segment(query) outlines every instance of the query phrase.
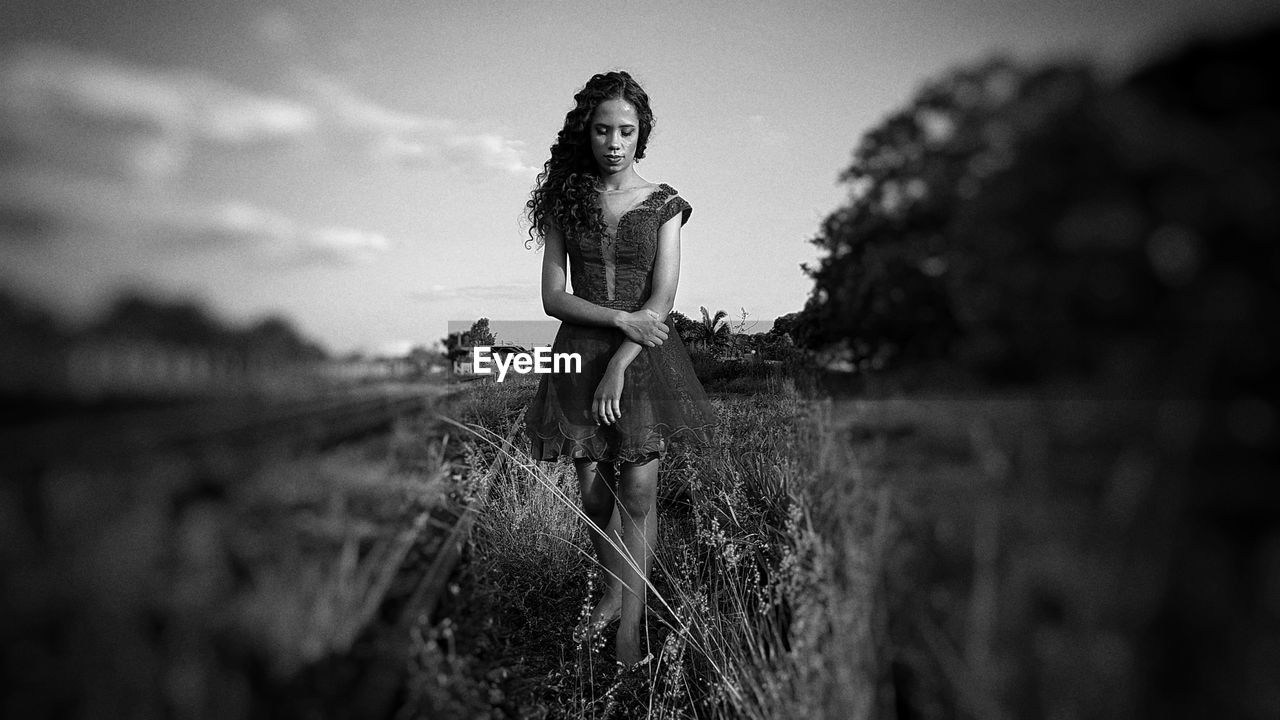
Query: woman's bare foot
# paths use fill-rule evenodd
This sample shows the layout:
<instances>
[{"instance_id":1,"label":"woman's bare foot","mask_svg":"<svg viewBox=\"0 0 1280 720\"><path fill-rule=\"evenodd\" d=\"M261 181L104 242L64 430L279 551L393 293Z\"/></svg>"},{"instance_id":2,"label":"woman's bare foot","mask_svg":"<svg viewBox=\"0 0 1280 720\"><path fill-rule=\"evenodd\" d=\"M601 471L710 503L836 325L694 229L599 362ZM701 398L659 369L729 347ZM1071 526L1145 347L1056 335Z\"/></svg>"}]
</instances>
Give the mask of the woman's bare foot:
<instances>
[{"instance_id":1,"label":"woman's bare foot","mask_svg":"<svg viewBox=\"0 0 1280 720\"><path fill-rule=\"evenodd\" d=\"M621 593L610 588L592 610L587 620L575 627L574 636L575 641L581 643L595 637L614 621L620 617L622 604Z\"/></svg>"},{"instance_id":2,"label":"woman's bare foot","mask_svg":"<svg viewBox=\"0 0 1280 720\"><path fill-rule=\"evenodd\" d=\"M619 663L628 668L640 662L646 657L647 653L642 640L639 625L629 628L624 625L619 627L616 637L616 658Z\"/></svg>"}]
</instances>

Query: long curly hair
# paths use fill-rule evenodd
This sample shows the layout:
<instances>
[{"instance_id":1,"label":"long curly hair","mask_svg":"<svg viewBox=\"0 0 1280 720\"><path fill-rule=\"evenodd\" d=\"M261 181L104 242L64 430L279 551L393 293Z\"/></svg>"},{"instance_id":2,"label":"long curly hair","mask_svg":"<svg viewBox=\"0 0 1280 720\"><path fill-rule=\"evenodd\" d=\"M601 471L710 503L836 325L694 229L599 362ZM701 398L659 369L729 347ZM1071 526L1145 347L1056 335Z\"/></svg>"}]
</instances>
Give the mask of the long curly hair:
<instances>
[{"instance_id":1,"label":"long curly hair","mask_svg":"<svg viewBox=\"0 0 1280 720\"><path fill-rule=\"evenodd\" d=\"M527 247L534 241L539 248L544 244L546 231L554 224L568 237L604 230L605 226L597 203L599 174L588 136L588 125L596 108L606 100L623 98L636 109L640 125L634 158L638 161L643 158L654 120L648 96L640 85L624 70L594 75L574 97L575 106L566 114L564 124L550 150L550 156L536 180L536 184L526 205L525 216L529 223Z\"/></svg>"}]
</instances>

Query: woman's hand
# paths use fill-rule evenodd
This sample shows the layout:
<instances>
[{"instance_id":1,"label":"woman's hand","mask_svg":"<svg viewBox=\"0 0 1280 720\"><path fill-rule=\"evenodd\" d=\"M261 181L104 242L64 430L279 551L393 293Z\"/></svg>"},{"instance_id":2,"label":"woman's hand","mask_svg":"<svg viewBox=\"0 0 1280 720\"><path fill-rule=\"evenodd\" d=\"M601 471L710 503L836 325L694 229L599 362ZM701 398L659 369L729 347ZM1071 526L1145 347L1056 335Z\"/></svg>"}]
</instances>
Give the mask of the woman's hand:
<instances>
[{"instance_id":1,"label":"woman's hand","mask_svg":"<svg viewBox=\"0 0 1280 720\"><path fill-rule=\"evenodd\" d=\"M622 330L628 339L647 347L655 347L662 344L668 335L668 329L658 313L650 309L642 308L641 310L621 315L616 322L617 327Z\"/></svg>"},{"instance_id":2,"label":"woman's hand","mask_svg":"<svg viewBox=\"0 0 1280 720\"><path fill-rule=\"evenodd\" d=\"M596 419L597 424L609 425L615 423L621 416L620 400L624 383L624 371L611 366L606 371L595 392L593 399L592 413Z\"/></svg>"}]
</instances>

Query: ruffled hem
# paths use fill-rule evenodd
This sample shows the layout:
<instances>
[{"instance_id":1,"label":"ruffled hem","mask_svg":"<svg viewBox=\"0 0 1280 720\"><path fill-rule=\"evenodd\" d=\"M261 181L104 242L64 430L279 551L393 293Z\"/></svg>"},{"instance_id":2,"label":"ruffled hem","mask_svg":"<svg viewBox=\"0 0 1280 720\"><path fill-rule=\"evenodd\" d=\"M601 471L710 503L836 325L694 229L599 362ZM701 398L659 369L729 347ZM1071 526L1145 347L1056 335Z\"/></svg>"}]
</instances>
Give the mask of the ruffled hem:
<instances>
[{"instance_id":1,"label":"ruffled hem","mask_svg":"<svg viewBox=\"0 0 1280 720\"><path fill-rule=\"evenodd\" d=\"M713 435L712 425L696 427L684 425L676 427L662 424L653 426L641 440L607 436L609 429L596 427L589 435L574 437L559 426L546 432L528 429L531 456L536 460L553 461L563 456L573 459L589 459L596 462L635 462L640 463L662 458L669 449L672 442L710 443Z\"/></svg>"},{"instance_id":2,"label":"ruffled hem","mask_svg":"<svg viewBox=\"0 0 1280 720\"><path fill-rule=\"evenodd\" d=\"M545 374L525 414L526 435L530 438L531 455L540 460L553 460L559 457L586 458L600 462L640 462L664 455L671 441L708 442L717 420L715 411L703 391L679 336L672 334L661 346L643 348L626 369L620 404L624 412L616 425L597 425L591 410L594 394L612 356L625 338L620 331L609 328L562 323L552 347L553 352L576 353L582 357L581 371L574 373Z\"/></svg>"}]
</instances>

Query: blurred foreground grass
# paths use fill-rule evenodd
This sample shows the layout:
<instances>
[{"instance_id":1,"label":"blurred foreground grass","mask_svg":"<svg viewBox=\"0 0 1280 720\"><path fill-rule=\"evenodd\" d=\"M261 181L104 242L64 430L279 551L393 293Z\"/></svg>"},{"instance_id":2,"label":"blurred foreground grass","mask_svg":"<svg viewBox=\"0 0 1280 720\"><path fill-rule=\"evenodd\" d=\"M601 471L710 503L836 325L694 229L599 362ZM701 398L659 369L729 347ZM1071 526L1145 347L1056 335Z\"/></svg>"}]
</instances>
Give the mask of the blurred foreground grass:
<instances>
[{"instance_id":1,"label":"blurred foreground grass","mask_svg":"<svg viewBox=\"0 0 1280 720\"><path fill-rule=\"evenodd\" d=\"M534 389L532 378L471 385L450 410L470 431L421 415L401 419L390 434L309 456L220 452L160 455L110 468L54 467L24 496L20 485L4 484L3 512L5 717L366 717L369 708L347 692L353 678L388 660L407 681L390 700L394 717L699 717L954 718L1196 716L1265 717L1276 704L1268 571L1280 562L1264 499L1237 492L1260 456L1232 440L1233 425L1173 395L1148 398L1088 387L1038 387L976 392L949 376L945 394L918 376L898 384L885 377L835 401L820 394L815 378L773 367L730 377L713 397L721 427L709 449L675 448L662 463L659 493L660 541L647 635L657 660L646 675L617 675L608 641L579 648L569 635L599 589L570 463L534 463L522 450L521 417ZM464 560L436 617L417 616L391 651L361 643L368 628L386 623L387 598L406 594L404 567L429 561L418 532L427 510L447 497L471 502L476 518Z\"/></svg>"},{"instance_id":2,"label":"blurred foreground grass","mask_svg":"<svg viewBox=\"0 0 1280 720\"><path fill-rule=\"evenodd\" d=\"M3 716L8 717L223 718L285 713L309 703L316 688L294 686L303 669L351 651L380 608L420 535L425 515L452 487L443 447L425 430L432 420L426 415L400 419L392 432L318 452L297 453L265 444L248 453L242 445L206 444L96 462L53 462L37 474L0 483L0 551L3 555Z\"/></svg>"}]
</instances>

